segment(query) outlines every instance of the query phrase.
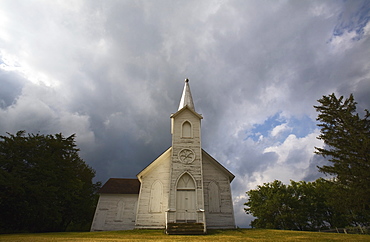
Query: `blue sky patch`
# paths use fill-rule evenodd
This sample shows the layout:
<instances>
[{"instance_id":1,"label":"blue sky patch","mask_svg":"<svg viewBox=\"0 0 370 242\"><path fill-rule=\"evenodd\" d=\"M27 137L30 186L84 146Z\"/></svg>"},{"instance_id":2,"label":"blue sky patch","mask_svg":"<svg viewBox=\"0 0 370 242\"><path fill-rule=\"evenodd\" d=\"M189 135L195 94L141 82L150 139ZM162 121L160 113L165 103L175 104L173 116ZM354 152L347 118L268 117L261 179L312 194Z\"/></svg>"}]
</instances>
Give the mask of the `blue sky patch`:
<instances>
[{"instance_id":1,"label":"blue sky patch","mask_svg":"<svg viewBox=\"0 0 370 242\"><path fill-rule=\"evenodd\" d=\"M267 137L273 128L284 123L286 123L286 120L281 118L280 115L280 113L276 113L274 116L270 117L262 124L258 124L254 125L254 127L250 132L249 138L251 138L255 141L257 141L262 134L264 136L262 137Z\"/></svg>"},{"instance_id":2,"label":"blue sky patch","mask_svg":"<svg viewBox=\"0 0 370 242\"><path fill-rule=\"evenodd\" d=\"M251 138L255 141L258 141L261 135L264 137L270 137L273 129L279 125L286 124L289 128L282 131L277 138L282 141L291 134L294 134L297 138L301 138L307 136L310 132L311 134L316 127L316 121L312 120L308 116L304 116L300 119L293 117L288 119L284 117L282 117L280 112L270 117L262 124L256 124L253 129L249 133L247 138Z\"/></svg>"},{"instance_id":3,"label":"blue sky patch","mask_svg":"<svg viewBox=\"0 0 370 242\"><path fill-rule=\"evenodd\" d=\"M360 5L350 8L346 9L346 12L342 12L342 13L339 18L339 22L335 27L333 31L333 36L341 36L346 32L351 32L355 31L357 35L352 39L355 40L359 40L363 37L364 31L365 26L366 26L370 19L370 1L365 1Z\"/></svg>"},{"instance_id":4,"label":"blue sky patch","mask_svg":"<svg viewBox=\"0 0 370 242\"><path fill-rule=\"evenodd\" d=\"M290 125L293 129L291 133L295 134L296 137L301 138L307 136L308 134L313 132L317 127L317 123L316 121L311 119L307 116L303 116L301 119L291 118L289 121L289 127Z\"/></svg>"}]
</instances>

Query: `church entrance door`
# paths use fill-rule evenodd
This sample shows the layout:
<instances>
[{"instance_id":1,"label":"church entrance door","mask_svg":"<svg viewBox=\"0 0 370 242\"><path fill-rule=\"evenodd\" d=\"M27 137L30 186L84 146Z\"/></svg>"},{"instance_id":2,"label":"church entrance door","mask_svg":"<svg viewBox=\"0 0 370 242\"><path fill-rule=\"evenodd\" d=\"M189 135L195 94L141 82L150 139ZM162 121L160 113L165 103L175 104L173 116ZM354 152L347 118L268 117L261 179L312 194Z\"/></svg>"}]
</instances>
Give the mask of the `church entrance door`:
<instances>
[{"instance_id":1,"label":"church entrance door","mask_svg":"<svg viewBox=\"0 0 370 242\"><path fill-rule=\"evenodd\" d=\"M177 185L176 202L176 222L181 222L185 223L192 222L196 222L196 198L195 183L191 176L189 174L185 173L179 180Z\"/></svg>"}]
</instances>

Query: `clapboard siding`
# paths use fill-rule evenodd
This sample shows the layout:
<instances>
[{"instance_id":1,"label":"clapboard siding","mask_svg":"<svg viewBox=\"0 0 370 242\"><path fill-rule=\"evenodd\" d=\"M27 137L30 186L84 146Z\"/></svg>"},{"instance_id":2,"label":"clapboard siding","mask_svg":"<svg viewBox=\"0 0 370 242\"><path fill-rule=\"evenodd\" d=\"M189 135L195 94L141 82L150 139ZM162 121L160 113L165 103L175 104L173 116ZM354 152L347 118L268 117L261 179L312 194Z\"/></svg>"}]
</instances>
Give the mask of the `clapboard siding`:
<instances>
[{"instance_id":1,"label":"clapboard siding","mask_svg":"<svg viewBox=\"0 0 370 242\"><path fill-rule=\"evenodd\" d=\"M138 198L138 194L100 194L99 200L93 221L91 231L101 231L124 230L129 230L134 229L135 225L136 213L136 206Z\"/></svg>"},{"instance_id":2,"label":"clapboard siding","mask_svg":"<svg viewBox=\"0 0 370 242\"><path fill-rule=\"evenodd\" d=\"M203 169L204 195L204 200L205 210L206 214L207 228L235 228L235 224L231 192L229 176L218 167L214 165L214 161L208 158L208 156L203 155ZM213 182L218 185L219 191L219 196L220 212L216 213L209 213L209 196L210 192L208 191L209 185L212 181Z\"/></svg>"},{"instance_id":3,"label":"clapboard siding","mask_svg":"<svg viewBox=\"0 0 370 242\"><path fill-rule=\"evenodd\" d=\"M169 174L171 158L172 149L169 149L154 161L145 169L140 173L138 175L139 180L141 181L141 185L136 218L136 228L164 228L165 224L165 211L168 206L168 200L170 179ZM162 194L161 198L157 197L155 199L160 199L161 207L161 212L152 212L150 208L151 202L152 189L154 184L159 182L162 186Z\"/></svg>"}]
</instances>

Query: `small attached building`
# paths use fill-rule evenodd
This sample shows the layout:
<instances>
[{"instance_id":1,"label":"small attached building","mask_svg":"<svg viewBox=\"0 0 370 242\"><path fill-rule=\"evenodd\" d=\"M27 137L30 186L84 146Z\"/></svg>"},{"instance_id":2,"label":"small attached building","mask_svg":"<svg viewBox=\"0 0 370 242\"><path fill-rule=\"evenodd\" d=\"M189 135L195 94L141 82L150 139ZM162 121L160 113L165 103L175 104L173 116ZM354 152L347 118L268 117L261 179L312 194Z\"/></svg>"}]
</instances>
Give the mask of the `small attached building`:
<instances>
[{"instance_id":1,"label":"small attached building","mask_svg":"<svg viewBox=\"0 0 370 242\"><path fill-rule=\"evenodd\" d=\"M135 228L136 211L140 188L140 183L138 179L110 178L101 188L99 191L99 199L91 229L91 231L100 231L123 230L131 230Z\"/></svg>"}]
</instances>

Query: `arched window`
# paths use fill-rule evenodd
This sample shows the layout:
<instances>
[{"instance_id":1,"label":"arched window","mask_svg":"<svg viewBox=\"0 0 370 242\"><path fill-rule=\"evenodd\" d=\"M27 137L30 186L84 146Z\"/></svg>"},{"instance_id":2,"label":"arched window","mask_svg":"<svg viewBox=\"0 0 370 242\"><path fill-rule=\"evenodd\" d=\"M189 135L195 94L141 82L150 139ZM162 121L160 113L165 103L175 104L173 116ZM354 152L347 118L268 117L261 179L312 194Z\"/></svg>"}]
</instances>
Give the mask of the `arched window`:
<instances>
[{"instance_id":1,"label":"arched window","mask_svg":"<svg viewBox=\"0 0 370 242\"><path fill-rule=\"evenodd\" d=\"M162 203L163 187L161 182L157 180L157 181L154 182L152 186L150 198L150 203L149 212L153 212L154 213L158 212L162 212Z\"/></svg>"},{"instance_id":2,"label":"arched window","mask_svg":"<svg viewBox=\"0 0 370 242\"><path fill-rule=\"evenodd\" d=\"M177 186L177 190L184 190L195 189L195 185L194 181L191 176L187 173L186 173L182 175L178 182Z\"/></svg>"},{"instance_id":3,"label":"arched window","mask_svg":"<svg viewBox=\"0 0 370 242\"><path fill-rule=\"evenodd\" d=\"M220 202L219 189L218 185L215 182L211 181L208 187L208 194L209 208L209 212L212 213L219 213L220 211Z\"/></svg>"},{"instance_id":4,"label":"arched window","mask_svg":"<svg viewBox=\"0 0 370 242\"><path fill-rule=\"evenodd\" d=\"M187 138L191 138L192 136L192 128L190 122L186 121L182 124L182 137Z\"/></svg>"}]
</instances>

